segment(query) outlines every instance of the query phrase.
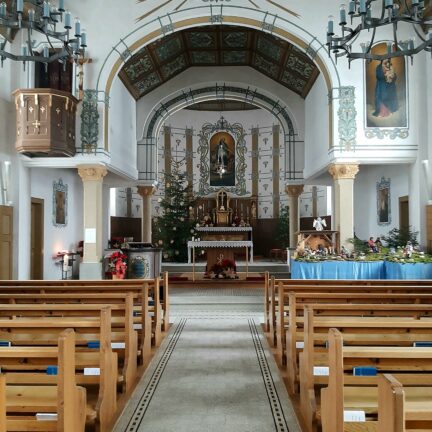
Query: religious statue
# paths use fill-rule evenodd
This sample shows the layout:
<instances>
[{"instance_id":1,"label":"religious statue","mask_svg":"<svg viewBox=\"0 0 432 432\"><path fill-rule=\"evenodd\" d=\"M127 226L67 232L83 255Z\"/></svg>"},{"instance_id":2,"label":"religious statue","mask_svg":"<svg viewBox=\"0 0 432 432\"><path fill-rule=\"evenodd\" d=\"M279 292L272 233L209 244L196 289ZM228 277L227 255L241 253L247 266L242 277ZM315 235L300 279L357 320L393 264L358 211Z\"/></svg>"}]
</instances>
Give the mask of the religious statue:
<instances>
[{"instance_id":1,"label":"religious statue","mask_svg":"<svg viewBox=\"0 0 432 432\"><path fill-rule=\"evenodd\" d=\"M321 219L319 216L316 220L315 218L313 222L313 227L318 231L323 231L327 226L325 219Z\"/></svg>"},{"instance_id":2,"label":"religious statue","mask_svg":"<svg viewBox=\"0 0 432 432\"><path fill-rule=\"evenodd\" d=\"M412 245L411 241L407 241L407 243L404 249L405 257L407 258L411 258L413 253L414 249Z\"/></svg>"},{"instance_id":3,"label":"religious statue","mask_svg":"<svg viewBox=\"0 0 432 432\"><path fill-rule=\"evenodd\" d=\"M220 165L224 166L227 159L228 153L228 147L225 141L225 137L222 137L219 142L217 146L217 163Z\"/></svg>"},{"instance_id":4,"label":"religious statue","mask_svg":"<svg viewBox=\"0 0 432 432\"><path fill-rule=\"evenodd\" d=\"M257 215L257 211L255 201L252 201L251 208L251 217L252 219L256 219Z\"/></svg>"}]
</instances>

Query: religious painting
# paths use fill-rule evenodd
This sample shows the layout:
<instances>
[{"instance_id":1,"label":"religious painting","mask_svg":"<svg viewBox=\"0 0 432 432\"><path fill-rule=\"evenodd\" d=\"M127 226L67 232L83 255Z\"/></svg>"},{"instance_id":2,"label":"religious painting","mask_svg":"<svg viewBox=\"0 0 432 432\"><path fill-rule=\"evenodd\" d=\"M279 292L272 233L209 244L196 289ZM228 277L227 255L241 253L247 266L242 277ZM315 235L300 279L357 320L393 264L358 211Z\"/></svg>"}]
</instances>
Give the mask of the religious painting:
<instances>
[{"instance_id":1,"label":"religious painting","mask_svg":"<svg viewBox=\"0 0 432 432\"><path fill-rule=\"evenodd\" d=\"M378 225L389 225L391 222L391 213L390 190L390 179L385 179L383 176L377 184L377 213Z\"/></svg>"},{"instance_id":2,"label":"religious painting","mask_svg":"<svg viewBox=\"0 0 432 432\"><path fill-rule=\"evenodd\" d=\"M217 192L223 187L225 191L237 195L247 195L245 172L247 167L246 156L247 150L245 136L245 131L242 125L238 123L231 124L223 116L215 123L204 123L199 134L199 139L198 154L200 155L199 168L200 172L199 179L199 188L198 195L204 196L214 192Z\"/></svg>"},{"instance_id":3,"label":"religious painting","mask_svg":"<svg viewBox=\"0 0 432 432\"><path fill-rule=\"evenodd\" d=\"M218 132L210 138L210 186L218 187L227 186L235 186L235 144L234 137L227 132Z\"/></svg>"},{"instance_id":4,"label":"religious painting","mask_svg":"<svg viewBox=\"0 0 432 432\"><path fill-rule=\"evenodd\" d=\"M369 62L365 61L365 86L366 128L395 128L399 129L408 128L407 85L407 75L405 57L399 57L380 61L374 60ZM382 42L375 45L371 51L374 54L385 54L388 49L387 42ZM376 136L381 137L388 135L395 137L398 135L377 133ZM374 136L367 133L368 138Z\"/></svg>"},{"instance_id":5,"label":"religious painting","mask_svg":"<svg viewBox=\"0 0 432 432\"><path fill-rule=\"evenodd\" d=\"M60 178L58 182L54 181L53 184L53 225L57 227L65 227L67 224L67 210L68 190L68 186L62 183L64 182Z\"/></svg>"}]
</instances>

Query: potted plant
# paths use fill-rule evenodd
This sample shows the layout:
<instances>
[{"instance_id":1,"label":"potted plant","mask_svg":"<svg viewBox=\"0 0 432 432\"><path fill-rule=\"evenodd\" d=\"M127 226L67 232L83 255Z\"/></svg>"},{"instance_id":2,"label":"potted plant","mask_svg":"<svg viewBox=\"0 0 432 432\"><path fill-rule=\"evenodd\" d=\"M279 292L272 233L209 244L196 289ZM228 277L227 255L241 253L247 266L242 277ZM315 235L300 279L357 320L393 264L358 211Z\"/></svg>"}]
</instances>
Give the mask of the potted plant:
<instances>
[{"instance_id":1,"label":"potted plant","mask_svg":"<svg viewBox=\"0 0 432 432\"><path fill-rule=\"evenodd\" d=\"M124 279L126 274L127 266L127 256L121 251L114 251L108 258L108 273L111 273L113 279Z\"/></svg>"},{"instance_id":2,"label":"potted plant","mask_svg":"<svg viewBox=\"0 0 432 432\"><path fill-rule=\"evenodd\" d=\"M219 262L213 265L210 272L214 274L213 278L220 279L234 279L238 278L236 271L236 263L232 260L228 259L224 259Z\"/></svg>"}]
</instances>

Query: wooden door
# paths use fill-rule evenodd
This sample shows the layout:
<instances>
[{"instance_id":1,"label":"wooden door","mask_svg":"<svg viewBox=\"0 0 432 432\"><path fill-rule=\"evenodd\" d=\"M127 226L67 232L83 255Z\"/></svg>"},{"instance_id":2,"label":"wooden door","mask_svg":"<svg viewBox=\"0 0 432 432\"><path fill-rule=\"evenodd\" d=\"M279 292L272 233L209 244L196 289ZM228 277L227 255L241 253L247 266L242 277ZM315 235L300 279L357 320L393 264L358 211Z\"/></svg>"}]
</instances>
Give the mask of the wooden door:
<instances>
[{"instance_id":1,"label":"wooden door","mask_svg":"<svg viewBox=\"0 0 432 432\"><path fill-rule=\"evenodd\" d=\"M399 228L402 229L408 229L409 225L409 200L408 196L402 196L404 197L399 197Z\"/></svg>"},{"instance_id":2,"label":"wooden door","mask_svg":"<svg viewBox=\"0 0 432 432\"><path fill-rule=\"evenodd\" d=\"M0 264L0 279L3 280L12 279L13 263L13 207L9 206L0 206L0 257L1 255Z\"/></svg>"},{"instance_id":3,"label":"wooden door","mask_svg":"<svg viewBox=\"0 0 432 432\"><path fill-rule=\"evenodd\" d=\"M43 280L43 249L44 245L43 241L44 235L44 200L36 198L31 198L31 252L30 250L31 255L30 278L36 280Z\"/></svg>"}]
</instances>

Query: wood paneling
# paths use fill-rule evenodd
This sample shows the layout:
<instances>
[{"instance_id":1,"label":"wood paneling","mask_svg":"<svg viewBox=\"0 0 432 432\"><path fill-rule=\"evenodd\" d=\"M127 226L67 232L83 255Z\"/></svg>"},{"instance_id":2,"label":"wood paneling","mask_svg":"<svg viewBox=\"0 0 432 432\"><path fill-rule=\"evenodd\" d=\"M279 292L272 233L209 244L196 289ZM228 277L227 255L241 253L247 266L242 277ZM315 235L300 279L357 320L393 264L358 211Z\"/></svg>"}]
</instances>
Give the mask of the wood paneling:
<instances>
[{"instance_id":1,"label":"wood paneling","mask_svg":"<svg viewBox=\"0 0 432 432\"><path fill-rule=\"evenodd\" d=\"M12 279L13 263L13 207L5 206L0 206L0 251L1 255L0 264L0 279L3 280Z\"/></svg>"},{"instance_id":2,"label":"wood paneling","mask_svg":"<svg viewBox=\"0 0 432 432\"><path fill-rule=\"evenodd\" d=\"M427 205L426 207L427 227L427 243L428 251L432 253L432 205Z\"/></svg>"},{"instance_id":3,"label":"wood paneling","mask_svg":"<svg viewBox=\"0 0 432 432\"><path fill-rule=\"evenodd\" d=\"M31 264L30 269L31 273L30 277L34 280L43 280L43 260L44 238L44 200L36 198L31 198L31 252Z\"/></svg>"},{"instance_id":4,"label":"wood paneling","mask_svg":"<svg viewBox=\"0 0 432 432\"><path fill-rule=\"evenodd\" d=\"M78 100L68 93L57 90L47 89L18 89L14 93L17 117L16 151L32 157L39 156L74 156L76 152L75 137L76 111Z\"/></svg>"},{"instance_id":5,"label":"wood paneling","mask_svg":"<svg viewBox=\"0 0 432 432\"><path fill-rule=\"evenodd\" d=\"M116 237L133 237L134 241L141 241L141 218L114 217L111 217L111 238Z\"/></svg>"}]
</instances>

